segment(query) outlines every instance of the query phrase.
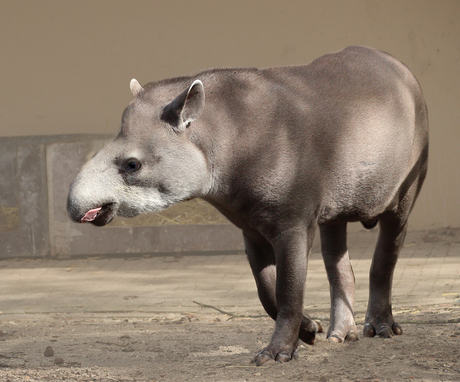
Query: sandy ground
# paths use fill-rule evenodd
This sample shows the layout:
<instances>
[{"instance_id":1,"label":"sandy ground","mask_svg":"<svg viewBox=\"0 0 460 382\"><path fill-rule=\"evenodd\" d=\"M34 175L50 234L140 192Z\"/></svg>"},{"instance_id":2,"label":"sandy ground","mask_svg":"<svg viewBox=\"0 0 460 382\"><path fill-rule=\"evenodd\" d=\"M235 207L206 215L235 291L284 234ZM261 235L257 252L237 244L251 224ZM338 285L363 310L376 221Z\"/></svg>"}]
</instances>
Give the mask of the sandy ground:
<instances>
[{"instance_id":1,"label":"sandy ground","mask_svg":"<svg viewBox=\"0 0 460 382\"><path fill-rule=\"evenodd\" d=\"M236 317L220 314L180 314L152 315L50 314L19 315L2 325L0 336L0 381L149 381L340 381L460 381L460 304L444 304L417 308L397 314L397 321L403 325L404 335L387 339L362 337L355 343L335 344L326 340L324 334L320 334L314 346L300 344L298 360L284 364L269 362L258 368L251 362L252 357L266 344L273 328L273 321L267 318ZM317 311L312 315L327 327L328 312ZM356 318L362 331L363 315Z\"/></svg>"},{"instance_id":2,"label":"sandy ground","mask_svg":"<svg viewBox=\"0 0 460 382\"><path fill-rule=\"evenodd\" d=\"M358 342L341 344L331 343L320 333L314 346L300 344L298 359L285 364L269 362L257 368L250 360L269 342L274 324L262 311L252 276L244 254L221 254L185 256L141 256L136 258L50 259L14 259L0 261L0 382L39 381L120 381L141 382L166 381L460 381L460 228L435 231L409 233L394 275L393 310L396 320L403 326L404 334L388 339L360 337ZM369 269L377 232L364 232L349 236L349 244L356 281L355 319L361 332L367 304ZM327 329L329 316L329 289L320 254L314 252L309 262L305 303L305 309Z\"/></svg>"}]
</instances>

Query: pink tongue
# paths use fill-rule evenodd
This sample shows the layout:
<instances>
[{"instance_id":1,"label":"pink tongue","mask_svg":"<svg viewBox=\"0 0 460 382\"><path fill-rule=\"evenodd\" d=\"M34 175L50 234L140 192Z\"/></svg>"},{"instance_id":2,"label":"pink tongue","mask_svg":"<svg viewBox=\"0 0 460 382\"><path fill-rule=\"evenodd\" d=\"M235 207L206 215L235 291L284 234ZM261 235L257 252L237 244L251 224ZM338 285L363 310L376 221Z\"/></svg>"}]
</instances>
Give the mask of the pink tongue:
<instances>
[{"instance_id":1,"label":"pink tongue","mask_svg":"<svg viewBox=\"0 0 460 382\"><path fill-rule=\"evenodd\" d=\"M101 207L93 209L92 209L87 212L81 220L81 223L93 221L96 217L98 213L101 209Z\"/></svg>"}]
</instances>

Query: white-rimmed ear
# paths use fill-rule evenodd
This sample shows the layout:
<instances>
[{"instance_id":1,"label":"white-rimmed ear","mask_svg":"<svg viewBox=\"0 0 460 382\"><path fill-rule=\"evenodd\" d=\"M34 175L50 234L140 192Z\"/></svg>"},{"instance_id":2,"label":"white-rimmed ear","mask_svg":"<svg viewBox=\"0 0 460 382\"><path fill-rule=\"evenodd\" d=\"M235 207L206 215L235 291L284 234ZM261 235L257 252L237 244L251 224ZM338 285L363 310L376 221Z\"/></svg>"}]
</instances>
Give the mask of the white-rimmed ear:
<instances>
[{"instance_id":1,"label":"white-rimmed ear","mask_svg":"<svg viewBox=\"0 0 460 382\"><path fill-rule=\"evenodd\" d=\"M205 95L203 83L199 80L195 80L189 87L180 94L169 104L163 109L162 119L170 124L176 132L184 131L190 124L192 122L199 118L204 108L205 102Z\"/></svg>"},{"instance_id":2,"label":"white-rimmed ear","mask_svg":"<svg viewBox=\"0 0 460 382\"><path fill-rule=\"evenodd\" d=\"M144 89L141 85L137 80L133 78L130 82L130 89L133 95L133 96L137 96L140 92L144 91Z\"/></svg>"},{"instance_id":3,"label":"white-rimmed ear","mask_svg":"<svg viewBox=\"0 0 460 382\"><path fill-rule=\"evenodd\" d=\"M199 80L195 80L188 89L187 94L185 100L184 106L181 113L182 120L184 123L186 125L198 119L202 112L204 107L205 100L205 96L203 83Z\"/></svg>"}]
</instances>

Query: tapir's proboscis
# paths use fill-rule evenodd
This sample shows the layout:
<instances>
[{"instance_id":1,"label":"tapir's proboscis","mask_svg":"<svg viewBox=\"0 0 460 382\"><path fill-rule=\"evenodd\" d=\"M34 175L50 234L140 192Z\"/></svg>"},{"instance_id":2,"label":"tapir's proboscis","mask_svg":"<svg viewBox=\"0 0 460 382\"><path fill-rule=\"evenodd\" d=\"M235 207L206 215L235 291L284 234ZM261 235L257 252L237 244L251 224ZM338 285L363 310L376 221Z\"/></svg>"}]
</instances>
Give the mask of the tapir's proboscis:
<instances>
[{"instance_id":1,"label":"tapir's proboscis","mask_svg":"<svg viewBox=\"0 0 460 382\"><path fill-rule=\"evenodd\" d=\"M277 322L269 345L254 358L257 366L271 359L283 362L295 358L298 340L313 344L320 325L303 314L303 300L308 258L315 232L319 228L322 253L330 285L331 311L327 337L333 341L357 340L358 336L354 316L354 277L346 242L347 223L359 221L368 229L379 224L379 235L370 272L370 293L364 328L364 337L402 335L402 328L394 321L391 304L392 275L405 237L409 215L426 175L428 154L428 126L426 105L418 82L404 65L388 54L367 47L350 47L321 57L305 66L279 67L264 69L218 69L206 71L194 76L177 78L142 85L133 79L130 85L134 98L124 111L119 135L87 163L72 183L68 199L68 212L73 220L103 226L119 215L131 218L141 213L158 211L185 200L201 198L213 205L242 231L247 255L257 286L260 300L267 313Z\"/></svg>"}]
</instances>

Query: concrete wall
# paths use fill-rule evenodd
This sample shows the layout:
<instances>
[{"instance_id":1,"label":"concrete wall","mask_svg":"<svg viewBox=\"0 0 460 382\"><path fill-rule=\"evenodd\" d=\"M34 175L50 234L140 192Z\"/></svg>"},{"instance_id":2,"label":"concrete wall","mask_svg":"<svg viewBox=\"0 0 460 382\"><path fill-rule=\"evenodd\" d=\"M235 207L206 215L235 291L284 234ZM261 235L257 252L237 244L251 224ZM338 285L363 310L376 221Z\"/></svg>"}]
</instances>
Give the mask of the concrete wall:
<instances>
[{"instance_id":1,"label":"concrete wall","mask_svg":"<svg viewBox=\"0 0 460 382\"><path fill-rule=\"evenodd\" d=\"M2 164L0 174L0 257L21 256L44 256L49 254L50 245L49 238L49 223L46 167L45 156L45 144L53 139L43 137L5 138L0 139L0 160Z\"/></svg>"},{"instance_id":2,"label":"concrete wall","mask_svg":"<svg viewBox=\"0 0 460 382\"><path fill-rule=\"evenodd\" d=\"M428 102L431 127L431 146L429 175L411 220L411 229L421 229L460 225L459 205L460 201L460 152L457 148L460 136L460 0L324 0L320 1L236 0L230 1L208 0L129 1L109 0L46 0L36 1L16 0L2 2L0 12L0 100L0 136L94 133L116 133L123 107L130 101L129 80L134 76L142 83L195 72L212 67L289 65L306 63L323 54L353 44L369 45L387 51L406 63L420 81Z\"/></svg>"}]
</instances>

